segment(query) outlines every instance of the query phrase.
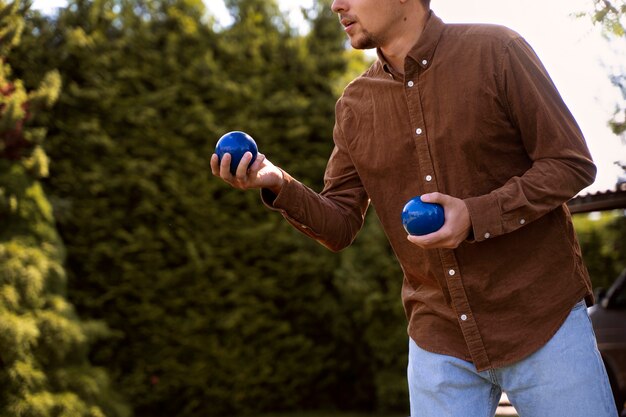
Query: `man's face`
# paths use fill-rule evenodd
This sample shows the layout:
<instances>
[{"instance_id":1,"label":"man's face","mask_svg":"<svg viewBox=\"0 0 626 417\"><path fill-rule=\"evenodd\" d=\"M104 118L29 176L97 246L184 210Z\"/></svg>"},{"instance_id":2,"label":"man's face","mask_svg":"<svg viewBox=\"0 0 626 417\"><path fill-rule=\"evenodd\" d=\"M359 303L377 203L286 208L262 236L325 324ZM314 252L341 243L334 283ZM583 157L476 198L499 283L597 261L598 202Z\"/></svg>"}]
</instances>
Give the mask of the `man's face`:
<instances>
[{"instance_id":1,"label":"man's face","mask_svg":"<svg viewBox=\"0 0 626 417\"><path fill-rule=\"evenodd\" d=\"M332 10L338 14L341 23L347 35L349 36L352 47L356 49L369 49L379 47L384 47L394 33L394 27L402 17L401 0L334 0L332 4Z\"/></svg>"}]
</instances>

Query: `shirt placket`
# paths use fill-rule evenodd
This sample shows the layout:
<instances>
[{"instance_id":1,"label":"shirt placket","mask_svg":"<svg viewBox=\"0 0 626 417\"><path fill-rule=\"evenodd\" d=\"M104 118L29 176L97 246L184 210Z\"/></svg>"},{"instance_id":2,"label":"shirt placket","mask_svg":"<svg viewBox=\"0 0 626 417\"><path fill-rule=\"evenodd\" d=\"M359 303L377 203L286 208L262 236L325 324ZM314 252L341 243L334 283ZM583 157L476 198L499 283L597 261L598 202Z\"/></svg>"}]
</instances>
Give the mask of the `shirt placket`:
<instances>
[{"instance_id":1,"label":"shirt placket","mask_svg":"<svg viewBox=\"0 0 626 417\"><path fill-rule=\"evenodd\" d=\"M428 59L424 58L416 62L408 58L405 67L404 89L408 107L411 126L414 137L419 165L421 188L427 193L439 191L437 179L431 154L429 137L422 106L420 80L430 63ZM439 253L442 264L442 272L445 277L451 300L468 349L476 367L482 369L490 367L490 362L473 314L472 313L463 283L463 276L453 251L440 248Z\"/></svg>"}]
</instances>

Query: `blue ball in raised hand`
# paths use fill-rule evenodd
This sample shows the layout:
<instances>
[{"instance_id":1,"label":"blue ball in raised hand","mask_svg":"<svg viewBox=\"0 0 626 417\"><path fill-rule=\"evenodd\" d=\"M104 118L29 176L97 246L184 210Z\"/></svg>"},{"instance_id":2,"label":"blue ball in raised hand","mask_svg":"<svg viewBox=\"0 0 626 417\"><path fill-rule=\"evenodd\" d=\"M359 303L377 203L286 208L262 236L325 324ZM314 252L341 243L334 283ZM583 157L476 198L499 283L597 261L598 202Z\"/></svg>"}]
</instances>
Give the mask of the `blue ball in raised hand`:
<instances>
[{"instance_id":1,"label":"blue ball in raised hand","mask_svg":"<svg viewBox=\"0 0 626 417\"><path fill-rule=\"evenodd\" d=\"M438 204L422 202L420 196L416 196L407 202L402 211L402 223L406 231L411 235L420 236L432 233L440 229L444 223L444 211L442 206Z\"/></svg>"},{"instance_id":2,"label":"blue ball in raised hand","mask_svg":"<svg viewBox=\"0 0 626 417\"><path fill-rule=\"evenodd\" d=\"M252 159L248 166L249 168L256 159L258 153L258 149L256 143L253 138L244 132L238 131L232 131L222 136L217 142L215 152L218 156L220 164L223 156L227 153L231 155L230 170L231 174L235 175L238 166L244 154L248 151L252 153Z\"/></svg>"}]
</instances>

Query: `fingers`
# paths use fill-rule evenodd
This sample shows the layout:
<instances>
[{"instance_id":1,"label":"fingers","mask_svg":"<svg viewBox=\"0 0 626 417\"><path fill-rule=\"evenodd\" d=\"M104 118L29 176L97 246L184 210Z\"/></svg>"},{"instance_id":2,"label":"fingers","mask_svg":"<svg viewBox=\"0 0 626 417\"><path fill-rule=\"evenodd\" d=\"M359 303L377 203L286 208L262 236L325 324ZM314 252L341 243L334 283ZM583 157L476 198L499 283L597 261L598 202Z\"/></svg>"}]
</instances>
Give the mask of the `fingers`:
<instances>
[{"instance_id":1,"label":"fingers","mask_svg":"<svg viewBox=\"0 0 626 417\"><path fill-rule=\"evenodd\" d=\"M252 156L251 152L245 152L240 161L237 167L235 176L239 182L245 182L246 178L248 174L248 166L252 160Z\"/></svg>"},{"instance_id":2,"label":"fingers","mask_svg":"<svg viewBox=\"0 0 626 417\"><path fill-rule=\"evenodd\" d=\"M253 164L249 167L249 171L252 172L258 172L263 166L266 158L264 154L258 153L256 159Z\"/></svg>"},{"instance_id":3,"label":"fingers","mask_svg":"<svg viewBox=\"0 0 626 417\"><path fill-rule=\"evenodd\" d=\"M213 154L210 161L212 174L215 176L219 177L224 181L236 188L246 189L251 187L251 181L257 176L258 172L263 166L265 159L263 155L259 154L255 163L248 168L252 159L252 155L250 152L246 152L240 160L234 175L231 173L230 168L232 157L229 153L225 153L220 161L217 154Z\"/></svg>"},{"instance_id":4,"label":"fingers","mask_svg":"<svg viewBox=\"0 0 626 417\"><path fill-rule=\"evenodd\" d=\"M284 182L282 171L275 166L262 154L258 153L254 163L250 164L253 157L251 152L246 152L240 160L234 175L230 172L230 165L233 157L228 153L224 154L220 162L216 154L212 155L210 163L213 175L219 177L225 182L235 188L242 189L268 188L278 194Z\"/></svg>"},{"instance_id":5,"label":"fingers","mask_svg":"<svg viewBox=\"0 0 626 417\"><path fill-rule=\"evenodd\" d=\"M227 153L223 155L219 168L219 176L226 181L229 182L232 180L232 174L230 173L230 169L231 155Z\"/></svg>"},{"instance_id":6,"label":"fingers","mask_svg":"<svg viewBox=\"0 0 626 417\"><path fill-rule=\"evenodd\" d=\"M227 152L224 156L220 162L218 155L214 153L211 157L210 161L211 171L214 176L221 177L225 179L224 174L229 173L228 169L230 164L230 156ZM226 172L225 170L226 167Z\"/></svg>"},{"instance_id":7,"label":"fingers","mask_svg":"<svg viewBox=\"0 0 626 417\"><path fill-rule=\"evenodd\" d=\"M438 192L434 192L432 193L424 194L420 196L420 198L422 202L431 203L435 203L443 205L447 202L450 196Z\"/></svg>"},{"instance_id":8,"label":"fingers","mask_svg":"<svg viewBox=\"0 0 626 417\"><path fill-rule=\"evenodd\" d=\"M437 248L448 249L453 249L457 247L459 243L445 226L438 231L425 235L420 236L408 235L407 238L410 242L425 249L433 249Z\"/></svg>"},{"instance_id":9,"label":"fingers","mask_svg":"<svg viewBox=\"0 0 626 417\"><path fill-rule=\"evenodd\" d=\"M220 169L219 164L219 158L217 154L213 154L210 160L210 164L212 173L215 176L219 176Z\"/></svg>"},{"instance_id":10,"label":"fingers","mask_svg":"<svg viewBox=\"0 0 626 417\"><path fill-rule=\"evenodd\" d=\"M458 231L454 229L456 226L443 224L445 225L439 230L428 235L418 236L408 235L407 237L408 241L424 249L456 249L467 237L469 233L469 228L459 228Z\"/></svg>"},{"instance_id":11,"label":"fingers","mask_svg":"<svg viewBox=\"0 0 626 417\"><path fill-rule=\"evenodd\" d=\"M437 231L427 235L419 236L408 236L407 239L412 243L425 249L434 249L438 248L449 249L455 249L468 237L471 226L471 221L467 207L463 200L441 193L436 192L422 195L421 200L427 203L436 203L444 206L445 216L445 221L442 227Z\"/></svg>"}]
</instances>

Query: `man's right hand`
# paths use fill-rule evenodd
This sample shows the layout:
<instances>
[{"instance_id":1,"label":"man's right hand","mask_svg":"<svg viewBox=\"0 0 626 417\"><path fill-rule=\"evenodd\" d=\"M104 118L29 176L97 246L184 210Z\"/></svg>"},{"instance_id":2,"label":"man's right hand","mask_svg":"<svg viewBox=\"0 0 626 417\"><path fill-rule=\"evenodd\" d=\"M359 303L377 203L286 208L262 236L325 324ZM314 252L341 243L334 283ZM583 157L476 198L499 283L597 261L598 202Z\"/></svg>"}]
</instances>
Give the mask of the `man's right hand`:
<instances>
[{"instance_id":1,"label":"man's right hand","mask_svg":"<svg viewBox=\"0 0 626 417\"><path fill-rule=\"evenodd\" d=\"M267 188L277 195L280 191L284 181L282 171L274 165L259 152L255 161L248 169L248 167L253 155L247 151L243 156L238 166L234 177L230 171L231 154L226 153L219 164L217 154L212 155L210 163L213 175L219 177L233 187L240 189Z\"/></svg>"}]
</instances>

